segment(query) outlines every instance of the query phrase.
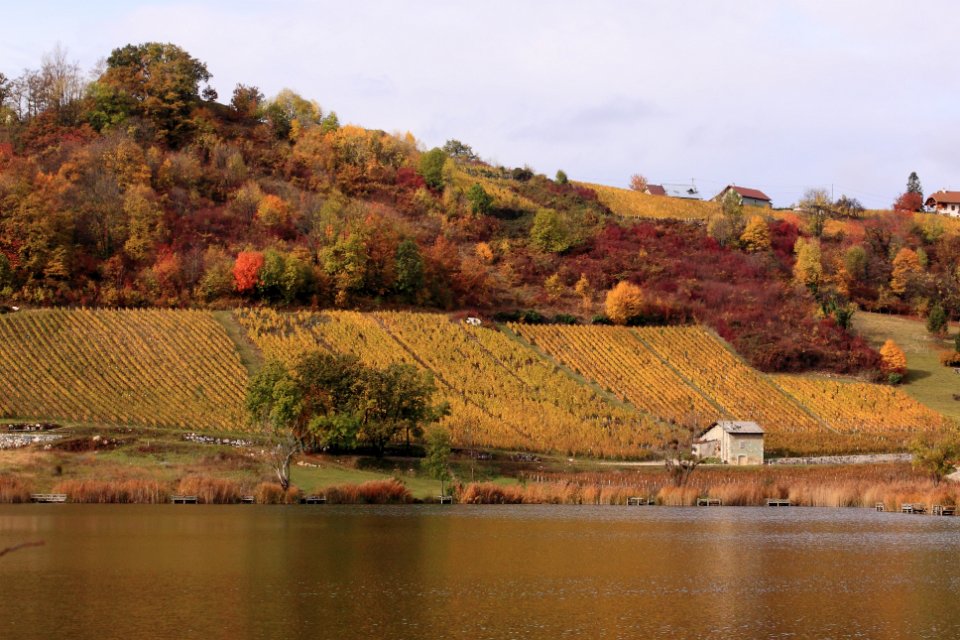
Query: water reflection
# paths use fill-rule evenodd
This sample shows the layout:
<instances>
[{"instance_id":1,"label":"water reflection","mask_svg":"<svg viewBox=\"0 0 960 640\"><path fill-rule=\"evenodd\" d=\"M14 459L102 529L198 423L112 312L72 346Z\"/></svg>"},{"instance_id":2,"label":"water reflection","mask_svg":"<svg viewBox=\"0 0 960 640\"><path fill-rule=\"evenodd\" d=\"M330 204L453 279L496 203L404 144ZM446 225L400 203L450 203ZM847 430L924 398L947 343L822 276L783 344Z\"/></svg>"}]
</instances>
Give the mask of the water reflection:
<instances>
[{"instance_id":1,"label":"water reflection","mask_svg":"<svg viewBox=\"0 0 960 640\"><path fill-rule=\"evenodd\" d=\"M734 508L700 509L590 507L266 507L18 505L0 507L0 546L27 539L45 538L47 546L15 553L0 561L0 638L206 637L211 638L707 638L925 638L960 637L956 560L960 545L960 520L848 510Z\"/></svg>"}]
</instances>

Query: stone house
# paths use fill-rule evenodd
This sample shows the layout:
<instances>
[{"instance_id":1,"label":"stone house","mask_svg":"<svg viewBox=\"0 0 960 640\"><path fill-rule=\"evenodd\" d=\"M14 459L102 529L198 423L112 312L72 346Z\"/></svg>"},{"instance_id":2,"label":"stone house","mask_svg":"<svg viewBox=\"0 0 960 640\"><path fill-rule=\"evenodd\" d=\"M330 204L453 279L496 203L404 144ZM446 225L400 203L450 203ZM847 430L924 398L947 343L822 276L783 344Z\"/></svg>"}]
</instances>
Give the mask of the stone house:
<instances>
[{"instance_id":1,"label":"stone house","mask_svg":"<svg viewBox=\"0 0 960 640\"><path fill-rule=\"evenodd\" d=\"M705 431L693 444L692 454L702 459L709 458L717 458L726 464L741 465L762 465L764 460L763 430L756 422L744 421L718 421Z\"/></svg>"}]
</instances>

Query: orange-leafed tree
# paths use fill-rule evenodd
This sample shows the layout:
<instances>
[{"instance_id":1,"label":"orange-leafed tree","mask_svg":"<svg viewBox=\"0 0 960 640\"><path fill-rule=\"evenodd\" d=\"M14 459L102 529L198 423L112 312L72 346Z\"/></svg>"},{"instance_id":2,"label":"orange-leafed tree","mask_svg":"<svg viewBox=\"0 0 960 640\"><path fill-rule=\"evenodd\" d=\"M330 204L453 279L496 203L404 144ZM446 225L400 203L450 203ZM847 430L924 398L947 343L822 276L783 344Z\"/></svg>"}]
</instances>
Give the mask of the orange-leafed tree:
<instances>
[{"instance_id":1,"label":"orange-leafed tree","mask_svg":"<svg viewBox=\"0 0 960 640\"><path fill-rule=\"evenodd\" d=\"M642 192L646 189L648 185L648 181L643 175L637 174L633 174L630 179L629 185L630 189L635 191Z\"/></svg>"},{"instance_id":2,"label":"orange-leafed tree","mask_svg":"<svg viewBox=\"0 0 960 640\"><path fill-rule=\"evenodd\" d=\"M881 358L881 367L884 373L903 375L907 369L907 362L905 354L902 350L892 339L887 339L879 351Z\"/></svg>"},{"instance_id":3,"label":"orange-leafed tree","mask_svg":"<svg viewBox=\"0 0 960 640\"><path fill-rule=\"evenodd\" d=\"M644 308L644 298L642 289L638 286L627 281L621 281L607 293L605 301L605 309L608 317L617 324L626 324L633 318L641 314Z\"/></svg>"},{"instance_id":4,"label":"orange-leafed tree","mask_svg":"<svg viewBox=\"0 0 960 640\"><path fill-rule=\"evenodd\" d=\"M245 251L239 253L236 260L233 269L234 281L237 292L246 293L252 291L259 281L259 277L265 261L263 253L256 251Z\"/></svg>"}]
</instances>

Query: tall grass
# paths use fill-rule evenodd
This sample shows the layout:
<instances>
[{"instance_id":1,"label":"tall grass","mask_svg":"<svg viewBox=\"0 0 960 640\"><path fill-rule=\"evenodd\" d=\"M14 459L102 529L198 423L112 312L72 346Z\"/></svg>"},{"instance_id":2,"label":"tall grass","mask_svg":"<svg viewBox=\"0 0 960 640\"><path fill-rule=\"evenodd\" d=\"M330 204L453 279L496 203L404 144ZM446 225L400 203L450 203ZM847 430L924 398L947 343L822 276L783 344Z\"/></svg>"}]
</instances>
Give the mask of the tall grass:
<instances>
[{"instance_id":1,"label":"tall grass","mask_svg":"<svg viewBox=\"0 0 960 640\"><path fill-rule=\"evenodd\" d=\"M126 503L152 504L168 502L170 493L168 486L157 481L140 479L100 480L82 479L63 480L53 487L53 493L61 493L66 494L70 502L79 503Z\"/></svg>"},{"instance_id":2,"label":"tall grass","mask_svg":"<svg viewBox=\"0 0 960 640\"><path fill-rule=\"evenodd\" d=\"M524 486L504 487L487 483L473 483L459 488L457 495L459 502L479 504L626 504L629 497L651 498L661 505L693 506L700 497L718 498L727 506L763 506L768 499L788 499L800 506L835 507L872 507L882 502L887 510L897 510L905 503L916 503L954 505L960 503L960 484L946 483L935 484L930 478L913 470L907 465L858 465L857 466L772 468L749 470L725 469L699 469L684 487L675 487L667 475L649 470L636 473L619 473L538 474Z\"/></svg>"},{"instance_id":3,"label":"tall grass","mask_svg":"<svg viewBox=\"0 0 960 640\"><path fill-rule=\"evenodd\" d=\"M225 504L238 503L243 495L242 488L239 482L229 479L206 476L188 476L179 481L176 493L180 495L197 496L198 502L206 504Z\"/></svg>"},{"instance_id":4,"label":"tall grass","mask_svg":"<svg viewBox=\"0 0 960 640\"><path fill-rule=\"evenodd\" d=\"M253 493L256 504L295 504L299 502L302 493L298 487L291 486L285 491L280 484L275 482L262 482L255 488Z\"/></svg>"},{"instance_id":5,"label":"tall grass","mask_svg":"<svg viewBox=\"0 0 960 640\"><path fill-rule=\"evenodd\" d=\"M399 480L395 478L384 480L378 480L368 481L361 484L345 484L327 488L324 493L328 503L345 504L400 504L413 502L413 498L408 488Z\"/></svg>"},{"instance_id":6,"label":"tall grass","mask_svg":"<svg viewBox=\"0 0 960 640\"><path fill-rule=\"evenodd\" d=\"M23 503L30 502L30 488L20 479L11 475L0 475L0 503Z\"/></svg>"}]
</instances>

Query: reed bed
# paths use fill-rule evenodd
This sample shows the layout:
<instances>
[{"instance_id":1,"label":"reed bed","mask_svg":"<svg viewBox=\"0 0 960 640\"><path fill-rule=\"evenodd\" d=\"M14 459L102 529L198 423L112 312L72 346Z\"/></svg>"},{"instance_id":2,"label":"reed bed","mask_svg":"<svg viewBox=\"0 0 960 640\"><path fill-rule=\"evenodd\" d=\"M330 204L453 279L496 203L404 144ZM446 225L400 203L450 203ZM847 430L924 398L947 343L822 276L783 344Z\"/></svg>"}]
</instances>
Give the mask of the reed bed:
<instances>
[{"instance_id":1,"label":"reed bed","mask_svg":"<svg viewBox=\"0 0 960 640\"><path fill-rule=\"evenodd\" d=\"M768 499L788 499L797 506L834 507L872 507L882 502L887 510L898 510L905 503L955 505L960 503L960 483L937 482L905 465L885 465L790 468L765 468L761 470L707 469L697 470L684 486L675 486L667 474L654 472L618 473L538 474L523 485L507 487L488 483L473 483L457 488L458 502L477 504L575 504L624 505L630 497L649 498L664 506L693 506L699 498L718 498L726 506L763 506Z\"/></svg>"},{"instance_id":2,"label":"reed bed","mask_svg":"<svg viewBox=\"0 0 960 640\"><path fill-rule=\"evenodd\" d=\"M180 495L197 496L198 502L205 504L226 504L239 503L243 494L242 487L238 481L229 479L206 476L188 476L179 481L176 493Z\"/></svg>"},{"instance_id":3,"label":"reed bed","mask_svg":"<svg viewBox=\"0 0 960 640\"><path fill-rule=\"evenodd\" d=\"M168 502L170 493L169 488L166 484L154 480L134 479L104 480L72 479L61 481L53 487L52 492L66 494L70 502L79 503L123 503L154 504Z\"/></svg>"},{"instance_id":4,"label":"reed bed","mask_svg":"<svg viewBox=\"0 0 960 640\"><path fill-rule=\"evenodd\" d=\"M30 502L30 489L21 479L11 475L0 475L0 503L23 503Z\"/></svg>"},{"instance_id":5,"label":"reed bed","mask_svg":"<svg viewBox=\"0 0 960 640\"><path fill-rule=\"evenodd\" d=\"M286 491L279 483L273 482L263 482L256 486L253 493L254 499L257 504L294 504L299 503L302 493L300 489L295 486L290 486Z\"/></svg>"},{"instance_id":6,"label":"reed bed","mask_svg":"<svg viewBox=\"0 0 960 640\"><path fill-rule=\"evenodd\" d=\"M327 488L324 492L327 502L337 504L403 504L413 502L413 497L408 488L399 479L391 478L392 479L368 481L360 484L344 484Z\"/></svg>"}]
</instances>

